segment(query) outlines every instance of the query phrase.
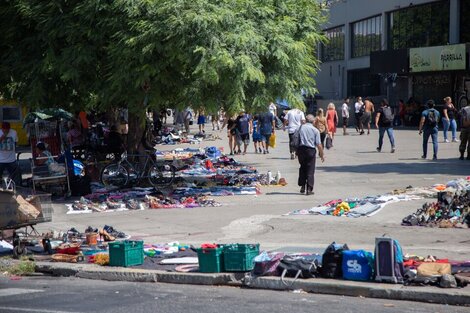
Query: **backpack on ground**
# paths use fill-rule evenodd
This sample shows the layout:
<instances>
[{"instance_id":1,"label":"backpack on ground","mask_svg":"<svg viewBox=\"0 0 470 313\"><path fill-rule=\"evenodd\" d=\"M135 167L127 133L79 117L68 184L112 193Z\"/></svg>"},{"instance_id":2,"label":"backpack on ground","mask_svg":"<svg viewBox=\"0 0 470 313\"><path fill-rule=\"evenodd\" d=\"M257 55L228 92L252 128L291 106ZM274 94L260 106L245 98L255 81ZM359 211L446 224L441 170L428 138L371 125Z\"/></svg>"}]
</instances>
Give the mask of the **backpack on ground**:
<instances>
[{"instance_id":1,"label":"backpack on ground","mask_svg":"<svg viewBox=\"0 0 470 313\"><path fill-rule=\"evenodd\" d=\"M337 244L334 242L328 246L323 254L322 259L322 266L321 271L322 277L327 278L342 278L342 270L343 252L350 249L346 244Z\"/></svg>"},{"instance_id":2,"label":"backpack on ground","mask_svg":"<svg viewBox=\"0 0 470 313\"><path fill-rule=\"evenodd\" d=\"M394 115L393 117L392 111L390 107L384 107L383 110L382 122L385 124L392 124L392 123L394 119Z\"/></svg>"},{"instance_id":3,"label":"backpack on ground","mask_svg":"<svg viewBox=\"0 0 470 313\"><path fill-rule=\"evenodd\" d=\"M360 281L368 281L372 279L373 273L373 258L374 260L373 253L362 250L348 250L343 252L343 262L342 264L343 278L347 280Z\"/></svg>"},{"instance_id":4,"label":"backpack on ground","mask_svg":"<svg viewBox=\"0 0 470 313\"><path fill-rule=\"evenodd\" d=\"M429 127L433 128L437 126L438 120L437 113L434 109L430 109L426 117L425 124Z\"/></svg>"},{"instance_id":5,"label":"backpack on ground","mask_svg":"<svg viewBox=\"0 0 470 313\"><path fill-rule=\"evenodd\" d=\"M379 282L396 283L403 283L404 279L403 253L400 245L397 241L390 238L376 238L375 243L375 280Z\"/></svg>"},{"instance_id":6,"label":"backpack on ground","mask_svg":"<svg viewBox=\"0 0 470 313\"><path fill-rule=\"evenodd\" d=\"M302 124L293 134L292 136L292 140L290 141L290 145L291 149L296 151L299 148L301 140L300 139L300 129L302 128Z\"/></svg>"}]
</instances>

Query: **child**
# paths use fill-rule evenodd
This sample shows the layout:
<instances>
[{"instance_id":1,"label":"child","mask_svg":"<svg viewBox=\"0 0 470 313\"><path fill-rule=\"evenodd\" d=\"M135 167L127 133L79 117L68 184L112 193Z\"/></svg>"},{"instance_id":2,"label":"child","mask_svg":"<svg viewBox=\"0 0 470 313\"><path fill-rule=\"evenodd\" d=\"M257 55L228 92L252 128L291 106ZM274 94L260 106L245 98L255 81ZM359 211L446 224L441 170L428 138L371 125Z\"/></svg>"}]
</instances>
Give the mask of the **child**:
<instances>
[{"instance_id":1,"label":"child","mask_svg":"<svg viewBox=\"0 0 470 313\"><path fill-rule=\"evenodd\" d=\"M261 145L262 137L260 132L259 121L259 116L257 115L255 115L253 122L253 131L252 135L255 151L255 153L260 153L262 152Z\"/></svg>"}]
</instances>

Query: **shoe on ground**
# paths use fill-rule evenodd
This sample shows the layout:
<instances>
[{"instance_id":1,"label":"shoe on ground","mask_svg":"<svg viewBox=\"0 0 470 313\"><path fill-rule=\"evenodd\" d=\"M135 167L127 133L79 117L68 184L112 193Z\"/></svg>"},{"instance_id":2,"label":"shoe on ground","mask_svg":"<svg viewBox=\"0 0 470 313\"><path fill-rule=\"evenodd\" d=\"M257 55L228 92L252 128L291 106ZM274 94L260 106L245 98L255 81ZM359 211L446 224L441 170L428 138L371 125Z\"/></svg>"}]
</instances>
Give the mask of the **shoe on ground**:
<instances>
[{"instance_id":1,"label":"shoe on ground","mask_svg":"<svg viewBox=\"0 0 470 313\"><path fill-rule=\"evenodd\" d=\"M449 143L450 141L447 139L444 140L445 143Z\"/></svg>"},{"instance_id":2,"label":"shoe on ground","mask_svg":"<svg viewBox=\"0 0 470 313\"><path fill-rule=\"evenodd\" d=\"M394 153L395 152L395 148L394 147L391 149L391 153Z\"/></svg>"},{"instance_id":3,"label":"shoe on ground","mask_svg":"<svg viewBox=\"0 0 470 313\"><path fill-rule=\"evenodd\" d=\"M422 159L426 159L426 155L422 155L421 157Z\"/></svg>"},{"instance_id":4,"label":"shoe on ground","mask_svg":"<svg viewBox=\"0 0 470 313\"><path fill-rule=\"evenodd\" d=\"M305 188L306 190L305 186L302 186L300 190L300 193L304 194L305 192Z\"/></svg>"},{"instance_id":5,"label":"shoe on ground","mask_svg":"<svg viewBox=\"0 0 470 313\"><path fill-rule=\"evenodd\" d=\"M459 158L459 160L464 160L464 155L461 155Z\"/></svg>"},{"instance_id":6,"label":"shoe on ground","mask_svg":"<svg viewBox=\"0 0 470 313\"><path fill-rule=\"evenodd\" d=\"M263 154L266 154L267 153L265 149L263 152Z\"/></svg>"},{"instance_id":7,"label":"shoe on ground","mask_svg":"<svg viewBox=\"0 0 470 313\"><path fill-rule=\"evenodd\" d=\"M452 142L459 142L459 140L457 139L453 139Z\"/></svg>"},{"instance_id":8,"label":"shoe on ground","mask_svg":"<svg viewBox=\"0 0 470 313\"><path fill-rule=\"evenodd\" d=\"M314 195L314 194L313 190L307 190L306 194L307 196L310 195Z\"/></svg>"},{"instance_id":9,"label":"shoe on ground","mask_svg":"<svg viewBox=\"0 0 470 313\"><path fill-rule=\"evenodd\" d=\"M262 153L262 149L260 148L258 148L259 153Z\"/></svg>"},{"instance_id":10,"label":"shoe on ground","mask_svg":"<svg viewBox=\"0 0 470 313\"><path fill-rule=\"evenodd\" d=\"M437 160L437 156L434 155L433 158L433 160Z\"/></svg>"},{"instance_id":11,"label":"shoe on ground","mask_svg":"<svg viewBox=\"0 0 470 313\"><path fill-rule=\"evenodd\" d=\"M376 149L377 152L381 152L381 150L378 146Z\"/></svg>"},{"instance_id":12,"label":"shoe on ground","mask_svg":"<svg viewBox=\"0 0 470 313\"><path fill-rule=\"evenodd\" d=\"M294 153L291 153L290 158L292 161L295 157Z\"/></svg>"}]
</instances>

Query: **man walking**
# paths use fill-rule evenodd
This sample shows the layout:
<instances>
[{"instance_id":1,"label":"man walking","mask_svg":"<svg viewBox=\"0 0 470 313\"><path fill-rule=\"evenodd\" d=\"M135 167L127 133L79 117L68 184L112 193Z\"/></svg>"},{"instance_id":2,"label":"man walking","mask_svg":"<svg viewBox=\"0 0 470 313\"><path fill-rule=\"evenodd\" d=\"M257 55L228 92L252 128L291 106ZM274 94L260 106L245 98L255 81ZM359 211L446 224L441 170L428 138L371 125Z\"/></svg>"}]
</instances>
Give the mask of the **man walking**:
<instances>
[{"instance_id":1,"label":"man walking","mask_svg":"<svg viewBox=\"0 0 470 313\"><path fill-rule=\"evenodd\" d=\"M17 184L20 180L17 171L16 149L16 145L18 141L18 137L16 131L12 129L9 122L3 122L0 132L0 179L3 174L5 168L9 174L9 177Z\"/></svg>"},{"instance_id":2,"label":"man walking","mask_svg":"<svg viewBox=\"0 0 470 313\"><path fill-rule=\"evenodd\" d=\"M381 107L378 111L375 120L375 125L379 130L379 140L377 150L379 152L381 152L383 143L383 138L386 131L391 144L391 153L395 153L395 144L393 130L393 123L394 117L392 112L392 108L389 105L387 99L383 99L381 103Z\"/></svg>"},{"instance_id":3,"label":"man walking","mask_svg":"<svg viewBox=\"0 0 470 313\"><path fill-rule=\"evenodd\" d=\"M363 114L363 106L362 97L357 97L357 100L354 107L355 109L355 115L356 127L356 131L359 132L363 133L363 127L361 119Z\"/></svg>"},{"instance_id":4,"label":"man walking","mask_svg":"<svg viewBox=\"0 0 470 313\"><path fill-rule=\"evenodd\" d=\"M263 153L265 154L269 154L269 146L270 138L275 132L275 118L273 114L269 111L268 111L259 115L259 121L258 121L260 129L261 137L261 145L263 149Z\"/></svg>"},{"instance_id":5,"label":"man walking","mask_svg":"<svg viewBox=\"0 0 470 313\"><path fill-rule=\"evenodd\" d=\"M426 160L427 154L427 146L429 138L431 135L433 146L433 160L437 160L438 146L438 124L440 117L440 115L438 111L434 109L435 104L433 100L428 100L427 105L427 109L423 111L421 117L419 127L419 135L423 134L423 153L422 158Z\"/></svg>"},{"instance_id":6,"label":"man walking","mask_svg":"<svg viewBox=\"0 0 470 313\"><path fill-rule=\"evenodd\" d=\"M321 161L324 162L324 156L319 131L313 126L314 116L309 114L306 119L306 123L299 128L299 146L297 151L298 159L300 165L299 172L298 184L301 188L300 193L305 193L308 195L313 195L315 167L316 163L316 152L318 151Z\"/></svg>"},{"instance_id":7,"label":"man walking","mask_svg":"<svg viewBox=\"0 0 470 313\"><path fill-rule=\"evenodd\" d=\"M247 151L247 148L250 142L250 135L249 135L252 131L251 119L250 116L243 111L242 110L236 120L236 127L238 135L243 143L244 145L243 155L245 155ZM240 153L240 146L239 149L238 153Z\"/></svg>"},{"instance_id":8,"label":"man walking","mask_svg":"<svg viewBox=\"0 0 470 313\"><path fill-rule=\"evenodd\" d=\"M467 150L467 160L470 160L470 104L467 104L467 106L462 108L459 113L460 117L461 132L460 135L460 144L459 148L460 154L460 160L464 159L465 150Z\"/></svg>"},{"instance_id":9,"label":"man walking","mask_svg":"<svg viewBox=\"0 0 470 313\"><path fill-rule=\"evenodd\" d=\"M300 110L296 108L295 108L288 111L284 118L284 125L287 126L289 136L289 140L290 154L291 159L295 159L295 149L293 149L291 144L294 134L300 126L304 123L305 123L305 117L304 113Z\"/></svg>"},{"instance_id":10,"label":"man walking","mask_svg":"<svg viewBox=\"0 0 470 313\"><path fill-rule=\"evenodd\" d=\"M374 105L371 99L369 98L367 98L364 102L364 112L361 118L361 120L363 128L364 128L366 125L368 130L367 135L370 135L370 127L372 116L373 111L374 113ZM364 130L362 129L361 134L360 132L361 135L364 134Z\"/></svg>"},{"instance_id":11,"label":"man walking","mask_svg":"<svg viewBox=\"0 0 470 313\"><path fill-rule=\"evenodd\" d=\"M342 107L342 111L341 111L343 123L343 135L349 135L346 130L347 128L350 114L349 113L349 102L350 102L349 98L345 98Z\"/></svg>"}]
</instances>

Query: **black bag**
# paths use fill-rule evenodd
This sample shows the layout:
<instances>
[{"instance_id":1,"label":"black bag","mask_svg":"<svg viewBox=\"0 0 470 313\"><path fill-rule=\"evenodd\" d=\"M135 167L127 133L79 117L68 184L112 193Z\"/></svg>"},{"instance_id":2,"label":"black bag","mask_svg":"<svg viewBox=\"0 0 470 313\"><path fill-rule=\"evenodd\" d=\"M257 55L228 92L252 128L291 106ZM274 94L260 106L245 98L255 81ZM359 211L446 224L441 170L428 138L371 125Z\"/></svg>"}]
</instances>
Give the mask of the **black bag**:
<instances>
[{"instance_id":1,"label":"black bag","mask_svg":"<svg viewBox=\"0 0 470 313\"><path fill-rule=\"evenodd\" d=\"M382 123L385 124L392 124L394 117L392 113L392 111L390 107L385 107L383 108L383 112Z\"/></svg>"},{"instance_id":2,"label":"black bag","mask_svg":"<svg viewBox=\"0 0 470 313\"><path fill-rule=\"evenodd\" d=\"M426 126L433 128L437 126L438 121L437 120L438 118L436 113L437 113L434 109L430 109L427 114L425 122Z\"/></svg>"},{"instance_id":3,"label":"black bag","mask_svg":"<svg viewBox=\"0 0 470 313\"><path fill-rule=\"evenodd\" d=\"M293 134L292 136L292 140L290 142L290 146L292 150L297 151L300 145L301 140L300 139L300 129L302 128L302 124Z\"/></svg>"},{"instance_id":4,"label":"black bag","mask_svg":"<svg viewBox=\"0 0 470 313\"><path fill-rule=\"evenodd\" d=\"M329 135L327 135L326 139L325 148L329 150L330 149L333 147L333 141L331 136Z\"/></svg>"},{"instance_id":5,"label":"black bag","mask_svg":"<svg viewBox=\"0 0 470 313\"><path fill-rule=\"evenodd\" d=\"M322 266L321 271L322 277L327 278L342 278L343 275L342 270L343 254L341 253L345 250L350 250L346 244L341 245L334 242L328 246L325 251L322 258Z\"/></svg>"},{"instance_id":6,"label":"black bag","mask_svg":"<svg viewBox=\"0 0 470 313\"><path fill-rule=\"evenodd\" d=\"M287 255L283 257L283 258L279 264L278 269L282 274L282 278L286 277L290 277L299 278L297 277L306 278L315 278L318 274L318 270L319 264L318 259L314 258L305 258L301 256L296 257Z\"/></svg>"},{"instance_id":7,"label":"black bag","mask_svg":"<svg viewBox=\"0 0 470 313\"><path fill-rule=\"evenodd\" d=\"M362 104L361 108L360 106L359 115L361 115L362 116L365 112L365 104Z\"/></svg>"}]
</instances>

